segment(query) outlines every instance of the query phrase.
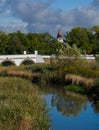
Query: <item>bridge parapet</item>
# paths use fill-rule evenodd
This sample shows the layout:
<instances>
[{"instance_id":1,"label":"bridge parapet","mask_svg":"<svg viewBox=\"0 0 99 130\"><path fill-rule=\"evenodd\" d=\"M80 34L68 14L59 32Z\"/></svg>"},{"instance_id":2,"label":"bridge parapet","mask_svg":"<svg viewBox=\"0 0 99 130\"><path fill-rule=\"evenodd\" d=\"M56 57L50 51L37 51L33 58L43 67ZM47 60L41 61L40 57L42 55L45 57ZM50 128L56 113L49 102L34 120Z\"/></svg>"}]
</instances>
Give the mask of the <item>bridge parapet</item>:
<instances>
[{"instance_id":1,"label":"bridge parapet","mask_svg":"<svg viewBox=\"0 0 99 130\"><path fill-rule=\"evenodd\" d=\"M27 62L29 60L33 62L34 63L50 63L51 61L52 56L48 55L39 55L35 53L36 54L29 54L15 55L1 55L0 58L0 64L1 64L6 61L10 61L11 62L17 66L18 66L26 60ZM95 56L93 55L82 55L81 57L87 60L88 61L95 61ZM75 58L73 57L63 56L61 57L61 56L59 57L65 59L63 60L70 58Z\"/></svg>"}]
</instances>

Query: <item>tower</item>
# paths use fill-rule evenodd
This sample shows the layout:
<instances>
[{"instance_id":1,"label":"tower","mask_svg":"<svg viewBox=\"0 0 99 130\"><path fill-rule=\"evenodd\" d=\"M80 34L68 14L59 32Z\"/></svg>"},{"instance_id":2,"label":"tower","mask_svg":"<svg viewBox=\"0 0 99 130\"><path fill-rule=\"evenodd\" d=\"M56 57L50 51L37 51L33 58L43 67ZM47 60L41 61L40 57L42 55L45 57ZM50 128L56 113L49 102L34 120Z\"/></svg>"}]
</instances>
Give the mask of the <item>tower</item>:
<instances>
[{"instance_id":1,"label":"tower","mask_svg":"<svg viewBox=\"0 0 99 130\"><path fill-rule=\"evenodd\" d=\"M58 31L57 38L58 42L64 43L63 42L62 33L59 29Z\"/></svg>"}]
</instances>

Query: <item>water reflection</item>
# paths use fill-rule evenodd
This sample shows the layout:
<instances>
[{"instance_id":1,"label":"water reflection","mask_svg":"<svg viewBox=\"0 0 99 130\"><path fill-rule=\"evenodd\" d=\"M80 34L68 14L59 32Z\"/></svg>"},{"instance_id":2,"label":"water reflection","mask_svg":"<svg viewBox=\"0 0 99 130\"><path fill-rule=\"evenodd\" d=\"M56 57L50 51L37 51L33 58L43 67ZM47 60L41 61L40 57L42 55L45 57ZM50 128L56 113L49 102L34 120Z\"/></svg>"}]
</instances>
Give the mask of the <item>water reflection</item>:
<instances>
[{"instance_id":1,"label":"water reflection","mask_svg":"<svg viewBox=\"0 0 99 130\"><path fill-rule=\"evenodd\" d=\"M72 116L77 117L82 111L82 110L86 111L87 109L88 98L82 95L76 94L69 92L66 91L60 88L56 87L52 88L54 87L40 87L40 91L42 91L44 95L50 95L51 108L52 107L56 107L57 111L61 112L64 115L68 117ZM96 105L96 103L92 103L92 107L94 108L94 112L97 113L99 113L99 103L98 101Z\"/></svg>"},{"instance_id":2,"label":"water reflection","mask_svg":"<svg viewBox=\"0 0 99 130\"><path fill-rule=\"evenodd\" d=\"M67 116L68 117L72 116L72 114L75 118L76 117L78 116L81 111L82 113L82 107L85 111L87 108L87 101L85 100L80 100L82 99L79 100L75 98L71 97L73 98L71 98L67 96L66 95L65 99L62 97L56 94L52 96L51 103L52 107L56 107L58 111L62 113L62 114Z\"/></svg>"},{"instance_id":3,"label":"water reflection","mask_svg":"<svg viewBox=\"0 0 99 130\"><path fill-rule=\"evenodd\" d=\"M94 107L94 112L97 113L99 113L99 101L97 101L97 102L92 104L93 109Z\"/></svg>"},{"instance_id":4,"label":"water reflection","mask_svg":"<svg viewBox=\"0 0 99 130\"><path fill-rule=\"evenodd\" d=\"M43 86L43 87L40 86L39 88L42 96L46 99L46 102L49 108L49 115L51 118L51 126L50 130L99 130L99 103L95 104L96 103L89 102L88 98L84 96L77 94L68 92L57 86L58 87L53 87L49 86L47 87Z\"/></svg>"}]
</instances>

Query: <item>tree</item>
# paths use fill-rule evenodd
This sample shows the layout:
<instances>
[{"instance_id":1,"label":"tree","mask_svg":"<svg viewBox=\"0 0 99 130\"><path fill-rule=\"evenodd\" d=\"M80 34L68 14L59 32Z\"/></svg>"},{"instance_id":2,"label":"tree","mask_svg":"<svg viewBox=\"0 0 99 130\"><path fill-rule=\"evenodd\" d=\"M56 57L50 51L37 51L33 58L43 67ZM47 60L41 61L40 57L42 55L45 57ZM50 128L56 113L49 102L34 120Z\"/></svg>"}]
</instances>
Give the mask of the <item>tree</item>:
<instances>
[{"instance_id":1,"label":"tree","mask_svg":"<svg viewBox=\"0 0 99 130\"><path fill-rule=\"evenodd\" d=\"M17 33L11 33L13 34L9 34L9 37L11 38L9 38L7 50L8 54L22 54L25 49L25 47L22 43Z\"/></svg>"},{"instance_id":2,"label":"tree","mask_svg":"<svg viewBox=\"0 0 99 130\"><path fill-rule=\"evenodd\" d=\"M74 27L71 31L65 34L66 42L70 45L72 46L74 44L83 51L85 50L88 54L92 53L93 51L94 44L92 38L93 40L93 35L91 31L89 29L85 28L78 27Z\"/></svg>"},{"instance_id":3,"label":"tree","mask_svg":"<svg viewBox=\"0 0 99 130\"><path fill-rule=\"evenodd\" d=\"M6 54L7 44L8 44L9 36L5 33L1 31L0 34L0 54Z\"/></svg>"},{"instance_id":4,"label":"tree","mask_svg":"<svg viewBox=\"0 0 99 130\"><path fill-rule=\"evenodd\" d=\"M57 48L59 44L55 38L48 33L28 33L27 36L27 42L28 40L26 47L27 48L29 53L33 53L33 51L38 50L39 54L45 55L56 54Z\"/></svg>"},{"instance_id":5,"label":"tree","mask_svg":"<svg viewBox=\"0 0 99 130\"><path fill-rule=\"evenodd\" d=\"M94 42L95 40L94 44L95 43L94 49L94 53L97 54L99 54L99 26L93 26L95 27L91 27L93 28L91 29L93 33L94 37Z\"/></svg>"}]
</instances>

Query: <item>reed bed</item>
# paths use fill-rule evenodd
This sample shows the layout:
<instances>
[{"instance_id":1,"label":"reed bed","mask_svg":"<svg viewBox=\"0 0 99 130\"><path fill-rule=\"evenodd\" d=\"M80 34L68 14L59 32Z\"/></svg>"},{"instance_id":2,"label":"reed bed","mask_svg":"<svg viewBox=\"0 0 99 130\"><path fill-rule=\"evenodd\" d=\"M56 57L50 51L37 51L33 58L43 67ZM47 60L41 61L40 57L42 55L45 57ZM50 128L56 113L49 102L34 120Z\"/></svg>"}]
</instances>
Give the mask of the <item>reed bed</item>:
<instances>
[{"instance_id":1,"label":"reed bed","mask_svg":"<svg viewBox=\"0 0 99 130\"><path fill-rule=\"evenodd\" d=\"M31 81L39 80L40 78L40 73L29 71L31 70L26 70L24 66L17 67L11 66L13 67L0 67L0 76L6 77L4 76L15 77L19 77L23 78L28 79Z\"/></svg>"},{"instance_id":2,"label":"reed bed","mask_svg":"<svg viewBox=\"0 0 99 130\"><path fill-rule=\"evenodd\" d=\"M72 84L81 85L86 86L88 88L93 86L94 84L95 79L91 78L85 78L85 77L73 74L67 74L65 77L66 82L67 81L71 81Z\"/></svg>"},{"instance_id":3,"label":"reed bed","mask_svg":"<svg viewBox=\"0 0 99 130\"><path fill-rule=\"evenodd\" d=\"M60 85L61 85L65 86L69 84L69 85L71 84L81 86L83 86L84 90L85 88L88 94L93 93L93 90L95 90L95 95L99 95L98 94L96 90L96 86L95 87L96 81L98 85L99 86L99 81L98 83L97 80L99 80L99 64L98 64L95 62L94 62L91 64L87 63L86 61L81 59L77 59L73 60L68 59L66 60L59 60L56 62L50 62L52 63L47 65L45 64L35 64L27 66L13 67L15 66L9 67L0 67L0 76L6 77L5 76L15 77L19 77L31 80L32 82L42 84ZM99 88L98 86L97 88L99 91Z\"/></svg>"}]
</instances>

